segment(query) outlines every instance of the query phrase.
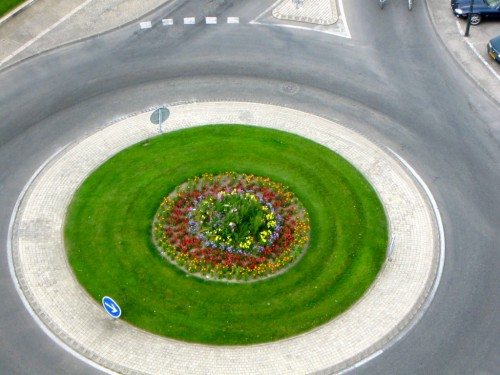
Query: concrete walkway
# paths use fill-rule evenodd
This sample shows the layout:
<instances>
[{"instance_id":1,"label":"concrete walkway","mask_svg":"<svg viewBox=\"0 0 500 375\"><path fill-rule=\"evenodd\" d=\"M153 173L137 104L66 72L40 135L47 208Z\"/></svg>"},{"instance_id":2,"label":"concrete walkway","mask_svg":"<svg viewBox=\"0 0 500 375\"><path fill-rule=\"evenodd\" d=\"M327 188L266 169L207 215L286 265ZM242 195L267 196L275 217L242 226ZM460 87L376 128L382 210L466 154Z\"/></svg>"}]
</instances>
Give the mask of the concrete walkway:
<instances>
[{"instance_id":1,"label":"concrete walkway","mask_svg":"<svg viewBox=\"0 0 500 375\"><path fill-rule=\"evenodd\" d=\"M0 22L0 68L13 63L70 42L82 39L108 31L135 20L143 16L168 2L164 0L32 0L26 2L18 9L2 18Z\"/></svg>"},{"instance_id":2,"label":"concrete walkway","mask_svg":"<svg viewBox=\"0 0 500 375\"><path fill-rule=\"evenodd\" d=\"M49 330L56 341L92 365L110 372L133 374L299 374L340 371L381 352L403 334L416 322L431 299L439 278L444 246L440 225L439 213L435 210L434 201L416 175L393 153L340 125L311 114L271 105L235 102L180 104L169 107L171 115L164 127L165 132L206 124L221 123L243 123L283 130L309 138L339 153L359 169L375 188L385 208L389 220L390 234L396 238L392 260L386 262L372 288L347 312L330 322L303 335L273 343L239 347L226 347L189 344L153 335L119 320L115 322L107 316L100 304L89 297L76 281L66 259L63 234L66 209L78 187L94 169L120 150L143 140L157 135L158 127L150 122L150 112L139 114L111 125L55 155L35 177L20 202L10 236L12 266L26 305L38 321Z\"/></svg>"}]
</instances>

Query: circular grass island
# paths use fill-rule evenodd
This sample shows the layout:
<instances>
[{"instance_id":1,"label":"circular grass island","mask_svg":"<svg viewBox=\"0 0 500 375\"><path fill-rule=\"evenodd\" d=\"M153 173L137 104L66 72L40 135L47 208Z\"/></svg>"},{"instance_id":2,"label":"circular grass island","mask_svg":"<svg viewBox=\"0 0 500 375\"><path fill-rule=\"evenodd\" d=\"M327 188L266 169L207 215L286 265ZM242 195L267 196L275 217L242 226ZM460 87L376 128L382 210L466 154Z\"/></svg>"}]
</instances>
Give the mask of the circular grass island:
<instances>
[{"instance_id":1,"label":"circular grass island","mask_svg":"<svg viewBox=\"0 0 500 375\"><path fill-rule=\"evenodd\" d=\"M388 235L387 222L383 207L373 189L363 176L345 160L327 148L295 135L275 130L241 125L211 125L173 132L147 140L120 152L93 172L77 191L66 215L65 238L69 261L80 284L99 302L105 294L112 296L122 307L122 319L136 326L156 334L189 342L219 345L245 345L273 341L297 335L324 324L347 309L366 292L375 279L385 259ZM199 176L220 176L228 173L237 176L258 176L285 188L293 194L305 209L298 217L307 221L307 228L300 232L307 238L292 248L298 256L278 272L267 271L265 275L249 274L243 277L205 273L200 269L188 269L177 262L167 260L154 239L156 217L162 202L186 182ZM271 232L256 223L256 231L251 232L256 244L263 235L262 247L274 232L278 234L272 215L267 221L260 214L268 214L262 205L251 205L254 219L260 217ZM202 221L198 216L198 236ZM234 237L227 231L226 240ZM276 263L279 255L269 262Z\"/></svg>"}]
</instances>

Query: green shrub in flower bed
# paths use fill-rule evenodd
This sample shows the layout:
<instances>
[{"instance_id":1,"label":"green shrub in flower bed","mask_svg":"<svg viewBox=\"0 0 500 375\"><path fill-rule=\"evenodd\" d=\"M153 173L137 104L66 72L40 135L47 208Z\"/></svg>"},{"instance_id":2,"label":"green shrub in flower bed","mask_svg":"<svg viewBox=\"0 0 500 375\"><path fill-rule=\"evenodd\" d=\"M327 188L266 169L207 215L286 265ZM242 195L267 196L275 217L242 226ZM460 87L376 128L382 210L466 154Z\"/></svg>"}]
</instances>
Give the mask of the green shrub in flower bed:
<instances>
[{"instance_id":1,"label":"green shrub in flower bed","mask_svg":"<svg viewBox=\"0 0 500 375\"><path fill-rule=\"evenodd\" d=\"M212 125L172 132L140 143L116 155L92 173L76 193L67 213L65 233L69 261L79 282L98 301L108 294L122 306L122 319L151 332L183 341L221 345L245 345L272 341L300 334L327 322L347 309L369 288L384 262L388 235L384 210L374 190L358 171L335 153L309 140L276 130L238 125ZM256 280L250 274L249 282L201 277L165 259L153 240L155 217L165 199L191 179L202 176L221 176L228 172L237 176L259 176L288 189L302 204L309 217L306 247L299 258L273 276ZM267 225L274 226L270 218L255 222L253 229L236 234L226 231L222 242L230 240L245 244L241 239L251 235L255 245ZM250 217L262 217L262 206L229 194L234 190L229 187L227 200L239 198L239 209L247 203ZM210 231L212 221L202 221L199 216L190 218L198 221L197 235L202 229ZM206 196L205 214L215 207Z\"/></svg>"}]
</instances>

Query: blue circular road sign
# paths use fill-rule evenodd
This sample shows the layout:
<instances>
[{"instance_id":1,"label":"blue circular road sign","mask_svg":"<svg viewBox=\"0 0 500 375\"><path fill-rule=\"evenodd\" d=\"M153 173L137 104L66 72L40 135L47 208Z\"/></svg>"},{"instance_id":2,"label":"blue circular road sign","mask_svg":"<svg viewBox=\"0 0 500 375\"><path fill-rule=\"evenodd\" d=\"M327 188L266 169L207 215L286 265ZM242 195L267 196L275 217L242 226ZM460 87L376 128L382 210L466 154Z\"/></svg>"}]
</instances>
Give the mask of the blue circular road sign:
<instances>
[{"instance_id":1,"label":"blue circular road sign","mask_svg":"<svg viewBox=\"0 0 500 375\"><path fill-rule=\"evenodd\" d=\"M121 310L117 303L110 297L107 296L103 297L102 302L103 306L108 313L110 315L114 318L116 319L120 317L121 315Z\"/></svg>"}]
</instances>

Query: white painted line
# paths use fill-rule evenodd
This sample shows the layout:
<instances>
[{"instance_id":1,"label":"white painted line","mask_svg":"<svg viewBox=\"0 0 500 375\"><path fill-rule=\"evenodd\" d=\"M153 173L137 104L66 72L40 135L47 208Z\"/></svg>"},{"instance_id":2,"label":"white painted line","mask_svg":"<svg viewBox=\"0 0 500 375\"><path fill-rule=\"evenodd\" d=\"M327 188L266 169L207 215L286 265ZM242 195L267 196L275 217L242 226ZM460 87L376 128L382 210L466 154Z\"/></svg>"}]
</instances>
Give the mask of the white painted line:
<instances>
[{"instance_id":1,"label":"white painted line","mask_svg":"<svg viewBox=\"0 0 500 375\"><path fill-rule=\"evenodd\" d=\"M152 22L150 21L144 21L146 22L142 22L139 24L141 29L148 29L152 28Z\"/></svg>"},{"instance_id":2,"label":"white painted line","mask_svg":"<svg viewBox=\"0 0 500 375\"><path fill-rule=\"evenodd\" d=\"M500 75L496 73L496 72L491 66L480 54L470 41L464 37L465 42L473 52L479 59L488 70L500 81ZM464 33L462 29L458 20L456 20L456 24L460 34L462 37Z\"/></svg>"},{"instance_id":3,"label":"white painted line","mask_svg":"<svg viewBox=\"0 0 500 375\"><path fill-rule=\"evenodd\" d=\"M217 24L217 17L206 17L205 20L206 24Z\"/></svg>"},{"instance_id":4,"label":"white painted line","mask_svg":"<svg viewBox=\"0 0 500 375\"><path fill-rule=\"evenodd\" d=\"M227 17L227 23L230 24L239 24L239 17Z\"/></svg>"},{"instance_id":5,"label":"white painted line","mask_svg":"<svg viewBox=\"0 0 500 375\"><path fill-rule=\"evenodd\" d=\"M350 32L345 15L344 11L343 4L342 0L338 0L338 7L340 8L340 12L341 16L340 16L345 27L346 32L348 36L345 38L351 39L351 35Z\"/></svg>"},{"instance_id":6,"label":"white painted line","mask_svg":"<svg viewBox=\"0 0 500 375\"><path fill-rule=\"evenodd\" d=\"M398 338L394 340L390 346L394 345L398 341L408 333L420 320L430 305L434 298L441 280L443 272L445 259L445 239L444 228L441 215L436 201L432 193L427 185L417 172L411 167L411 165L394 151L388 147L386 148L406 167L421 186L430 202L437 223L439 235L440 254L438 267L433 285L425 301L411 323L401 331Z\"/></svg>"},{"instance_id":7,"label":"white painted line","mask_svg":"<svg viewBox=\"0 0 500 375\"><path fill-rule=\"evenodd\" d=\"M58 26L80 10L89 4L93 0L87 0L74 9L63 17L58 21L40 33L32 39L23 45L11 54L7 56L7 57L0 61L0 66L1 66L8 61L18 54L26 49L38 40Z\"/></svg>"},{"instance_id":8,"label":"white painted line","mask_svg":"<svg viewBox=\"0 0 500 375\"><path fill-rule=\"evenodd\" d=\"M279 27L295 29L317 32L336 36L348 39L352 39L351 38L350 34L346 33L340 33L333 31L327 30L323 30L319 28L314 28L303 26L290 25L282 24L273 24L256 22L252 22L252 24L257 25L265 25L275 27Z\"/></svg>"},{"instance_id":9,"label":"white painted line","mask_svg":"<svg viewBox=\"0 0 500 375\"><path fill-rule=\"evenodd\" d=\"M435 200L430 190L424 181L416 171L405 160L389 147L387 148L411 174L421 186L430 202L434 213L438 228L440 245L440 257L438 267L433 285L421 308L413 319L397 336L393 338L381 349L353 365L339 372L338 375L343 375L348 373L352 370L361 366L382 354L384 351L393 346L407 334L421 319L434 298L441 279L444 267L445 255L445 242L444 229L439 209Z\"/></svg>"},{"instance_id":10,"label":"white painted line","mask_svg":"<svg viewBox=\"0 0 500 375\"><path fill-rule=\"evenodd\" d=\"M498 80L500 81L500 75L495 72L495 71L488 62L484 59L473 45L467 40L464 41L469 45L469 46L475 54L486 67L497 79Z\"/></svg>"},{"instance_id":11,"label":"white painted line","mask_svg":"<svg viewBox=\"0 0 500 375\"><path fill-rule=\"evenodd\" d=\"M250 24L256 23L256 19L257 20L263 16L265 14L278 5L282 0L278 0L274 3L260 14L254 19L255 20L250 21Z\"/></svg>"},{"instance_id":12,"label":"white painted line","mask_svg":"<svg viewBox=\"0 0 500 375\"><path fill-rule=\"evenodd\" d=\"M174 24L173 19L162 19L162 22L163 26L172 25Z\"/></svg>"},{"instance_id":13,"label":"white painted line","mask_svg":"<svg viewBox=\"0 0 500 375\"><path fill-rule=\"evenodd\" d=\"M47 165L53 160L69 146L69 143L59 149L44 162L35 172L30 178L22 190L16 201L10 220L8 229L7 246L8 267L16 290L23 304L32 318L45 334L55 343L63 349L85 363L92 367L101 371L110 373L109 370L103 367L79 353L64 342L49 329L38 316L26 298L22 290L16 275L12 252L12 242L13 230L17 214L21 204L26 195L29 188L33 182Z\"/></svg>"},{"instance_id":14,"label":"white painted line","mask_svg":"<svg viewBox=\"0 0 500 375\"><path fill-rule=\"evenodd\" d=\"M184 24L195 24L195 17L187 17L185 18L184 19Z\"/></svg>"},{"instance_id":15,"label":"white painted line","mask_svg":"<svg viewBox=\"0 0 500 375\"><path fill-rule=\"evenodd\" d=\"M378 351L365 358L359 362L354 365L354 368L357 368L362 366L366 363L377 357L382 354L383 354L383 350L378 350Z\"/></svg>"},{"instance_id":16,"label":"white painted line","mask_svg":"<svg viewBox=\"0 0 500 375\"><path fill-rule=\"evenodd\" d=\"M258 20L272 9L278 5L282 0L278 0L273 4L256 17L256 18L249 22L249 24L258 25L264 25L276 27L281 27L295 29L318 32L326 34L333 35L349 39L351 39L351 35L347 24L342 2L342 0L339 0L338 5L340 9L340 17L338 17L342 19L342 22L345 26L345 31L340 33L335 31L326 30L321 28L322 25L312 26L301 26L284 24L274 23L259 22Z\"/></svg>"}]
</instances>

